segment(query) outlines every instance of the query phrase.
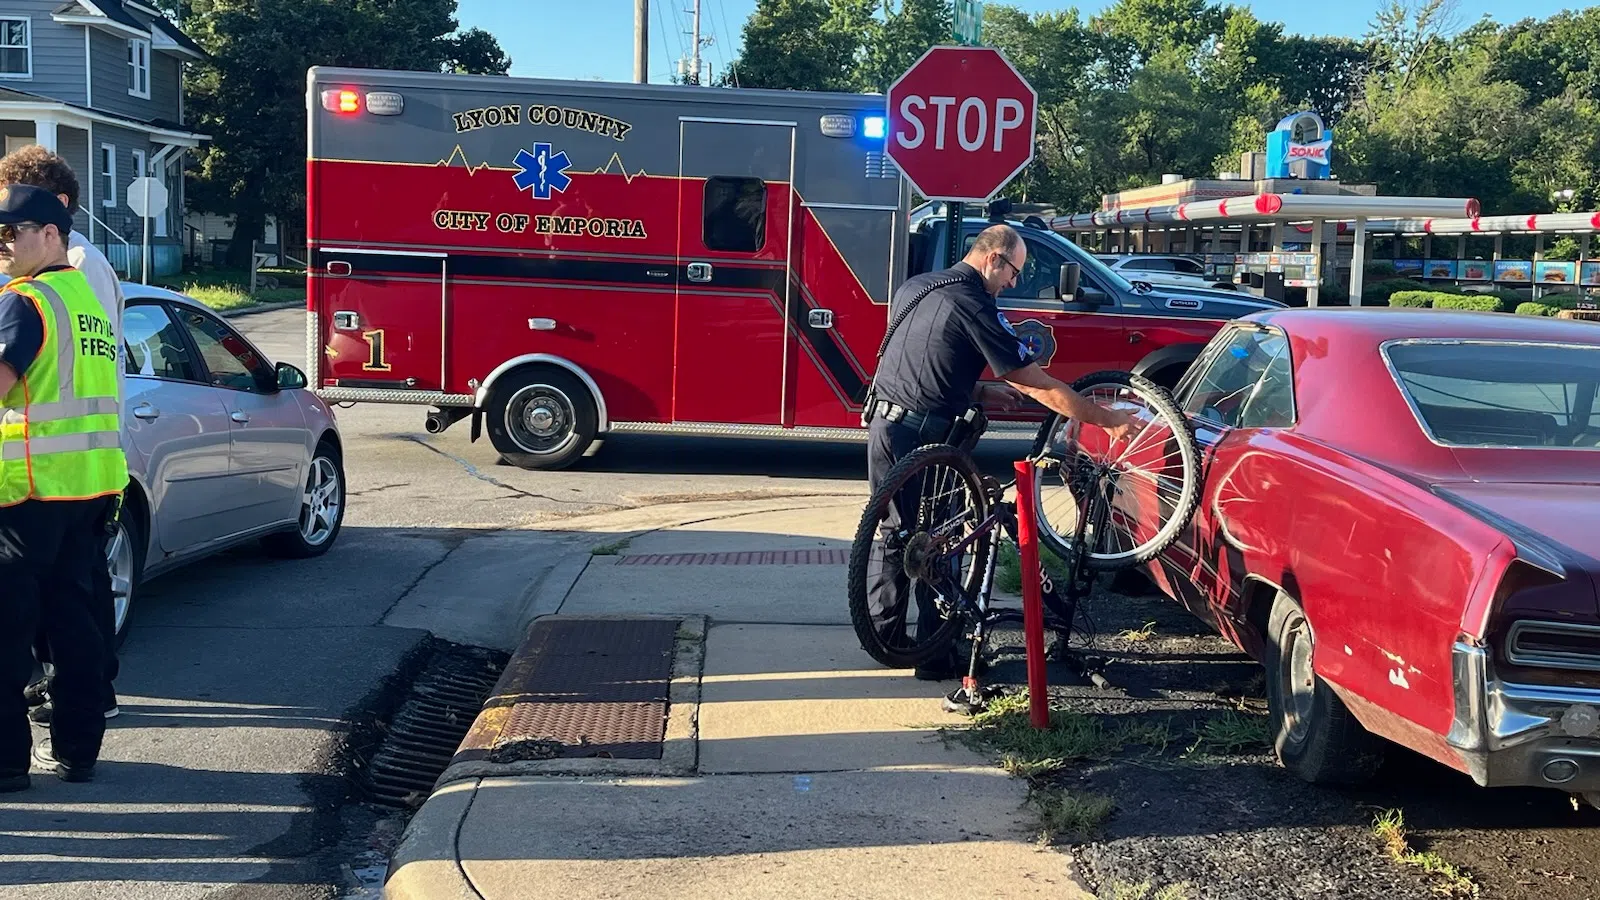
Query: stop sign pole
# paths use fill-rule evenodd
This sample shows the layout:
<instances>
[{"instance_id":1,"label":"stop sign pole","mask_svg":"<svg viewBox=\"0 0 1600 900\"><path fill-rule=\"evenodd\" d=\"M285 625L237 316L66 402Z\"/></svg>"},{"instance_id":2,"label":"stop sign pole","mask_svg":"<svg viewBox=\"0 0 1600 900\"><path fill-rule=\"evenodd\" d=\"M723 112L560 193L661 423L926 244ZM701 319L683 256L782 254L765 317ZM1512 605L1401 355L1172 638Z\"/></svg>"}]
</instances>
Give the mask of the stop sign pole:
<instances>
[{"instance_id":1,"label":"stop sign pole","mask_svg":"<svg viewBox=\"0 0 1600 900\"><path fill-rule=\"evenodd\" d=\"M920 195L948 203L949 261L952 265L959 256L961 211L963 202L985 203L998 194L1034 157L1037 93L998 50L989 47L937 46L927 51L891 85L887 94L887 153Z\"/></svg>"}]
</instances>

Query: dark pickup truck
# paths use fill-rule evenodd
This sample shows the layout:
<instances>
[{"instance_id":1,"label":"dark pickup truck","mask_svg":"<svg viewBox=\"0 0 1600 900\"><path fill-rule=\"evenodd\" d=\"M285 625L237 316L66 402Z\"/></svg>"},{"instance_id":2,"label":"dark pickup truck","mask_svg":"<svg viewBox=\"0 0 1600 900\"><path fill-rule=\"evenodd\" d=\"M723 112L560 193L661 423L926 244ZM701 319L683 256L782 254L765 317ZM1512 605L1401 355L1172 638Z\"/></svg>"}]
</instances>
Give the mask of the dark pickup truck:
<instances>
[{"instance_id":1,"label":"dark pickup truck","mask_svg":"<svg viewBox=\"0 0 1600 900\"><path fill-rule=\"evenodd\" d=\"M1002 293L997 303L1022 340L1052 375L1066 382L1098 370L1132 371L1171 389L1202 348L1226 321L1265 309L1284 308L1285 304L1241 292L1160 286L1125 279L1088 252L1035 220L1008 220L1027 242L1027 260L1014 286ZM910 221L909 275L948 268L945 217L936 204L913 211ZM972 216L963 220L963 252L992 221Z\"/></svg>"}]
</instances>

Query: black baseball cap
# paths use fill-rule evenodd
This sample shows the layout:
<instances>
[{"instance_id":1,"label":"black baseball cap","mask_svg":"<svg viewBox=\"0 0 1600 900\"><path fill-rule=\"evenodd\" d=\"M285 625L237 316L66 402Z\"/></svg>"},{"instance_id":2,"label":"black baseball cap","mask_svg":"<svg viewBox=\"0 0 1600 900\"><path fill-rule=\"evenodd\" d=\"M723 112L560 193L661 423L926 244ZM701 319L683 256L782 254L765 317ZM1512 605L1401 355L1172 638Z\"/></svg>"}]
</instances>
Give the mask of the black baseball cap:
<instances>
[{"instance_id":1,"label":"black baseball cap","mask_svg":"<svg viewBox=\"0 0 1600 900\"><path fill-rule=\"evenodd\" d=\"M63 235L71 230L72 218L65 207L54 193L36 186L20 184L0 185L0 224L13 225L29 222L55 225Z\"/></svg>"}]
</instances>

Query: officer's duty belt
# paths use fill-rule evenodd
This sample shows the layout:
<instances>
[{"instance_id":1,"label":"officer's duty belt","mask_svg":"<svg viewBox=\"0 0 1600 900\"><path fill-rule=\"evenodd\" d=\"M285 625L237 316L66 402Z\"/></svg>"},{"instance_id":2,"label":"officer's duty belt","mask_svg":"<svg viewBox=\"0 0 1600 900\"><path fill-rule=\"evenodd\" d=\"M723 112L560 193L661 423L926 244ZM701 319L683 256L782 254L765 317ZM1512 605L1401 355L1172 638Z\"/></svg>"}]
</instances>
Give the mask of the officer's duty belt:
<instances>
[{"instance_id":1,"label":"officer's duty belt","mask_svg":"<svg viewBox=\"0 0 1600 900\"><path fill-rule=\"evenodd\" d=\"M955 420L948 417L928 414L912 410L888 401L878 400L870 408L874 419L881 418L889 422L901 424L925 434L929 432L948 433Z\"/></svg>"}]
</instances>

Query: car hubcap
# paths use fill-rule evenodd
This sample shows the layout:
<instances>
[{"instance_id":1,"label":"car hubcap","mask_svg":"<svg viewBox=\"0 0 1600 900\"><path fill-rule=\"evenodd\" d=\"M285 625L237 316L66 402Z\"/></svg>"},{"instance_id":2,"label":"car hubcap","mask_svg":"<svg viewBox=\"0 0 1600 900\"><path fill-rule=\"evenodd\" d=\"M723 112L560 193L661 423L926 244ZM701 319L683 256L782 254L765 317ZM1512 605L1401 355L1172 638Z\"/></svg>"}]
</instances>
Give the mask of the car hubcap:
<instances>
[{"instance_id":1,"label":"car hubcap","mask_svg":"<svg viewBox=\"0 0 1600 900\"><path fill-rule=\"evenodd\" d=\"M1285 695L1288 701L1285 712L1288 735L1291 740L1298 743L1305 738L1313 712L1315 675L1312 666L1312 643L1304 618L1297 618L1286 632L1289 644L1286 650Z\"/></svg>"},{"instance_id":2,"label":"car hubcap","mask_svg":"<svg viewBox=\"0 0 1600 900\"><path fill-rule=\"evenodd\" d=\"M564 392L548 385L530 385L519 390L509 401L506 411L506 431L519 447L528 453L544 455L557 452L574 440L576 416L572 402Z\"/></svg>"},{"instance_id":3,"label":"car hubcap","mask_svg":"<svg viewBox=\"0 0 1600 900\"><path fill-rule=\"evenodd\" d=\"M133 564L133 547L125 527L119 522L116 532L107 548L107 562L111 580L114 603L114 620L116 632L121 632L127 619L131 599Z\"/></svg>"},{"instance_id":4,"label":"car hubcap","mask_svg":"<svg viewBox=\"0 0 1600 900\"><path fill-rule=\"evenodd\" d=\"M318 456L313 462L304 495L300 528L302 537L308 544L319 545L328 539L338 521L342 505L342 493L338 472L332 461L326 457Z\"/></svg>"}]
</instances>

